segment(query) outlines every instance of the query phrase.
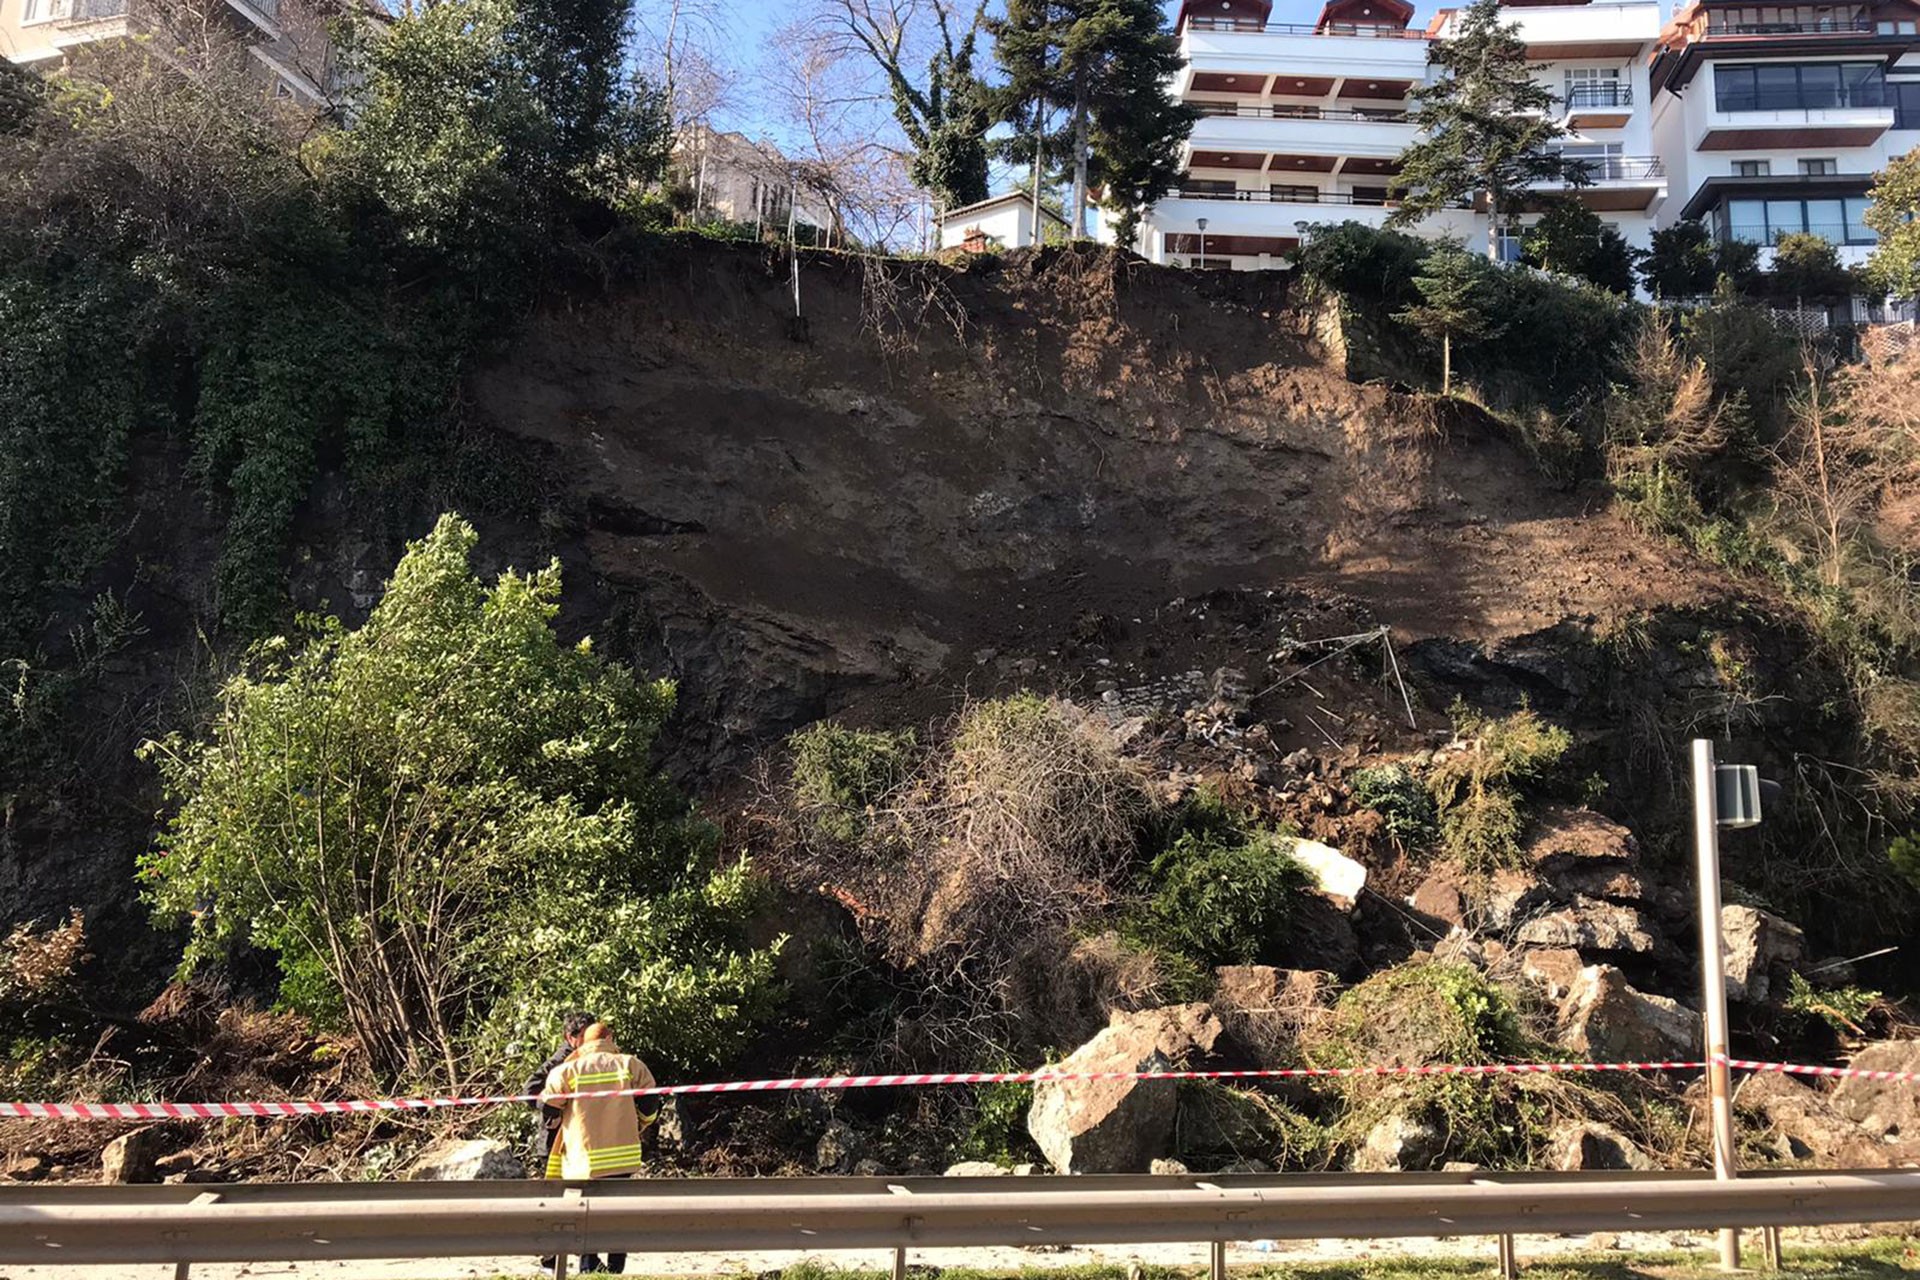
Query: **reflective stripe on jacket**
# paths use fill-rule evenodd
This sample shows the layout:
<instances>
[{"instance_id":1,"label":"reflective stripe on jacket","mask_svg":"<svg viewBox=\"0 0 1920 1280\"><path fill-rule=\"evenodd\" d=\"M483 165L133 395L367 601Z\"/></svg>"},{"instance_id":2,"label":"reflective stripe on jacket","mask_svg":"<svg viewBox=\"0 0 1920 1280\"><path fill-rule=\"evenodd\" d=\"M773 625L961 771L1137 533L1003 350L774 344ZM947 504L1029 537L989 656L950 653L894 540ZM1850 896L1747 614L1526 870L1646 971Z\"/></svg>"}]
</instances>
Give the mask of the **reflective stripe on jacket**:
<instances>
[{"instance_id":1,"label":"reflective stripe on jacket","mask_svg":"<svg viewBox=\"0 0 1920 1280\"><path fill-rule=\"evenodd\" d=\"M642 1168L640 1100L632 1097L577 1098L558 1104L565 1110L549 1155L546 1177L582 1180L636 1172ZM548 1094L650 1088L656 1081L642 1060L618 1051L610 1041L589 1041L548 1075L546 1090Z\"/></svg>"}]
</instances>

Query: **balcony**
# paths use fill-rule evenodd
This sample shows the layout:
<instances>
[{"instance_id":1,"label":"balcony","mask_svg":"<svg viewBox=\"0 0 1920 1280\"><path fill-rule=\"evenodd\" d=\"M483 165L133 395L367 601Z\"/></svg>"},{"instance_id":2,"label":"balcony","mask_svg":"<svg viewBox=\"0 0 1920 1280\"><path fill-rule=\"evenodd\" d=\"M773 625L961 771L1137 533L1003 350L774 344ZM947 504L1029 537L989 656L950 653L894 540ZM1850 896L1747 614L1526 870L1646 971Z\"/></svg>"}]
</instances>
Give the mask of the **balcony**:
<instances>
[{"instance_id":1,"label":"balcony","mask_svg":"<svg viewBox=\"0 0 1920 1280\"><path fill-rule=\"evenodd\" d=\"M1333 23L1324 26L1312 24L1261 22L1250 19L1195 16L1187 20L1186 29L1212 32L1227 31L1295 35L1426 40L1425 30L1382 24Z\"/></svg>"},{"instance_id":2,"label":"balcony","mask_svg":"<svg viewBox=\"0 0 1920 1280\"><path fill-rule=\"evenodd\" d=\"M1389 171L1414 136L1414 129L1401 109L1316 108L1312 107L1214 104L1198 119L1183 151L1187 167L1298 173L1360 171L1376 174Z\"/></svg>"},{"instance_id":3,"label":"balcony","mask_svg":"<svg viewBox=\"0 0 1920 1280\"><path fill-rule=\"evenodd\" d=\"M1628 2L1515 7L1502 10L1502 17L1518 24L1520 38L1526 42L1529 57L1538 61L1575 60L1607 60L1639 56L1658 39L1662 26L1660 4Z\"/></svg>"},{"instance_id":4,"label":"balcony","mask_svg":"<svg viewBox=\"0 0 1920 1280\"><path fill-rule=\"evenodd\" d=\"M1569 87L1563 101L1565 124L1576 130L1624 127L1631 119L1634 98L1631 83L1624 81L1605 81L1575 84Z\"/></svg>"},{"instance_id":5,"label":"balcony","mask_svg":"<svg viewBox=\"0 0 1920 1280\"><path fill-rule=\"evenodd\" d=\"M1564 193L1588 208L1600 211L1645 211L1663 195L1667 189L1666 173L1663 162L1658 157L1613 155L1597 156L1572 155L1567 158L1584 164L1588 183L1577 186L1568 182L1546 181L1539 184L1540 189Z\"/></svg>"},{"instance_id":6,"label":"balcony","mask_svg":"<svg viewBox=\"0 0 1920 1280\"><path fill-rule=\"evenodd\" d=\"M1684 95L1687 130L1696 151L1756 151L1789 150L1810 147L1863 147L1875 144L1895 123L1896 109L1887 103L1883 89L1876 87L1857 93L1837 93L1811 103L1801 95L1721 94L1717 101L1704 92Z\"/></svg>"},{"instance_id":7,"label":"balcony","mask_svg":"<svg viewBox=\"0 0 1920 1280\"><path fill-rule=\"evenodd\" d=\"M1273 23L1261 24L1246 20L1193 18L1181 28L1181 51L1188 63L1176 84L1177 93L1212 92L1242 97L1274 95L1399 106L1412 86L1424 81L1427 74L1427 42L1423 31L1409 32L1397 27L1317 29L1303 24Z\"/></svg>"}]
</instances>

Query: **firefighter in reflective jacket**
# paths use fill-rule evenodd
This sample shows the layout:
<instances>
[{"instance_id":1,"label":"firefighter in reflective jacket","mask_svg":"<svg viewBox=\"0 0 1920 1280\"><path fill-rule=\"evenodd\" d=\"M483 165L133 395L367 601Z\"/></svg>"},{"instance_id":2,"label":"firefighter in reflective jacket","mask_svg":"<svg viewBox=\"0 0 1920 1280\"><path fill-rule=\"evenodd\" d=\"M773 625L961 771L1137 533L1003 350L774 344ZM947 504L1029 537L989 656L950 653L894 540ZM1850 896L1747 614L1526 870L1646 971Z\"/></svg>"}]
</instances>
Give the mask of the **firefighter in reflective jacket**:
<instances>
[{"instance_id":1,"label":"firefighter in reflective jacket","mask_svg":"<svg viewBox=\"0 0 1920 1280\"><path fill-rule=\"evenodd\" d=\"M563 1112L549 1155L545 1176L572 1181L634 1175L642 1166L641 1135L658 1119L658 1100L650 1097L617 1096L600 1098L575 1098L555 1103ZM544 1096L549 1095L652 1088L656 1084L652 1073L640 1059L620 1051L608 1024L596 1023L586 1029L578 1048L548 1075Z\"/></svg>"}]
</instances>

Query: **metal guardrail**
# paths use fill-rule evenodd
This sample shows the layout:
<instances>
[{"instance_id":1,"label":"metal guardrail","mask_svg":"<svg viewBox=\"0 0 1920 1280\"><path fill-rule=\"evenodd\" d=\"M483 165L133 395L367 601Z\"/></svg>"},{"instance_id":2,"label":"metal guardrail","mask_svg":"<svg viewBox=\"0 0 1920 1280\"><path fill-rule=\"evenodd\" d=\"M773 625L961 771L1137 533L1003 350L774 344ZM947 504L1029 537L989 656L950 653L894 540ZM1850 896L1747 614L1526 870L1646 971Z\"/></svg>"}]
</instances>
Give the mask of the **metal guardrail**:
<instances>
[{"instance_id":1,"label":"metal guardrail","mask_svg":"<svg viewBox=\"0 0 1920 1280\"><path fill-rule=\"evenodd\" d=\"M1305 1175L1127 1177L711 1179L554 1184L537 1182L0 1188L0 1263L116 1264L759 1250L895 1249L897 1274L906 1249L1029 1244L1212 1243L1215 1276L1224 1274L1224 1242L1263 1239L1500 1236L1503 1265L1510 1261L1512 1233L1804 1226L1920 1220L1920 1171L1760 1175L1726 1182L1704 1173L1599 1174Z\"/></svg>"}]
</instances>

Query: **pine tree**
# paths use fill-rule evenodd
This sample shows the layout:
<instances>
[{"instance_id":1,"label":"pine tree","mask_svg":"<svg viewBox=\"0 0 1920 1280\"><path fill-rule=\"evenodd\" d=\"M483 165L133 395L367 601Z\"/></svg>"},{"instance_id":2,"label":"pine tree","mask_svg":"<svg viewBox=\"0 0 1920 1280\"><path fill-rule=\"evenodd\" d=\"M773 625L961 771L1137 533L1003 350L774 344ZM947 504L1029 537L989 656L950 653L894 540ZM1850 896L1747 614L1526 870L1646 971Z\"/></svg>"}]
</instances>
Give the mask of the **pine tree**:
<instances>
[{"instance_id":1,"label":"pine tree","mask_svg":"<svg viewBox=\"0 0 1920 1280\"><path fill-rule=\"evenodd\" d=\"M1551 118L1557 100L1550 90L1533 80L1517 25L1500 22L1499 0L1475 0L1461 15L1459 34L1430 46L1429 65L1440 73L1435 81L1412 91L1416 106L1410 115L1420 137L1400 154L1400 182L1408 191L1389 225L1408 226L1447 206L1484 196L1488 202L1491 224L1488 257L1498 258L1499 230L1505 218L1521 208L1535 183L1558 179L1578 187L1591 179L1583 161L1563 156L1550 145L1567 132Z\"/></svg>"},{"instance_id":2,"label":"pine tree","mask_svg":"<svg viewBox=\"0 0 1920 1280\"><path fill-rule=\"evenodd\" d=\"M1179 146L1191 130L1193 110L1169 99L1164 83L1182 65L1176 39L1162 30L1159 6L1151 0L1008 0L1005 17L990 22L997 60L1007 79L999 94L1001 119L1014 125L1017 134L1005 152L1031 164L1037 147L1045 163L1058 161L1070 186L1069 221L1075 235L1084 235L1091 187L1102 184L1130 236L1143 206L1172 188L1178 177ZM1058 131L1048 131L1046 121L1057 113L1065 117Z\"/></svg>"},{"instance_id":3,"label":"pine tree","mask_svg":"<svg viewBox=\"0 0 1920 1280\"><path fill-rule=\"evenodd\" d=\"M1396 313L1394 318L1431 337L1441 338L1443 354L1443 396L1451 394L1451 347L1454 336L1469 338L1491 336L1499 327L1485 310L1480 273L1484 269L1462 250L1450 244L1437 247L1428 255L1422 270L1412 281L1423 301Z\"/></svg>"},{"instance_id":4,"label":"pine tree","mask_svg":"<svg viewBox=\"0 0 1920 1280\"><path fill-rule=\"evenodd\" d=\"M1167 93L1164 85L1183 63L1176 37L1160 29L1160 6L1153 0L1102 0L1102 8L1113 18L1110 62L1092 110L1087 153L1090 172L1080 183L1082 191L1089 181L1103 189L1102 205L1117 215L1116 238L1121 245L1132 245L1143 211L1178 185L1181 145L1190 134L1198 111Z\"/></svg>"}]
</instances>

